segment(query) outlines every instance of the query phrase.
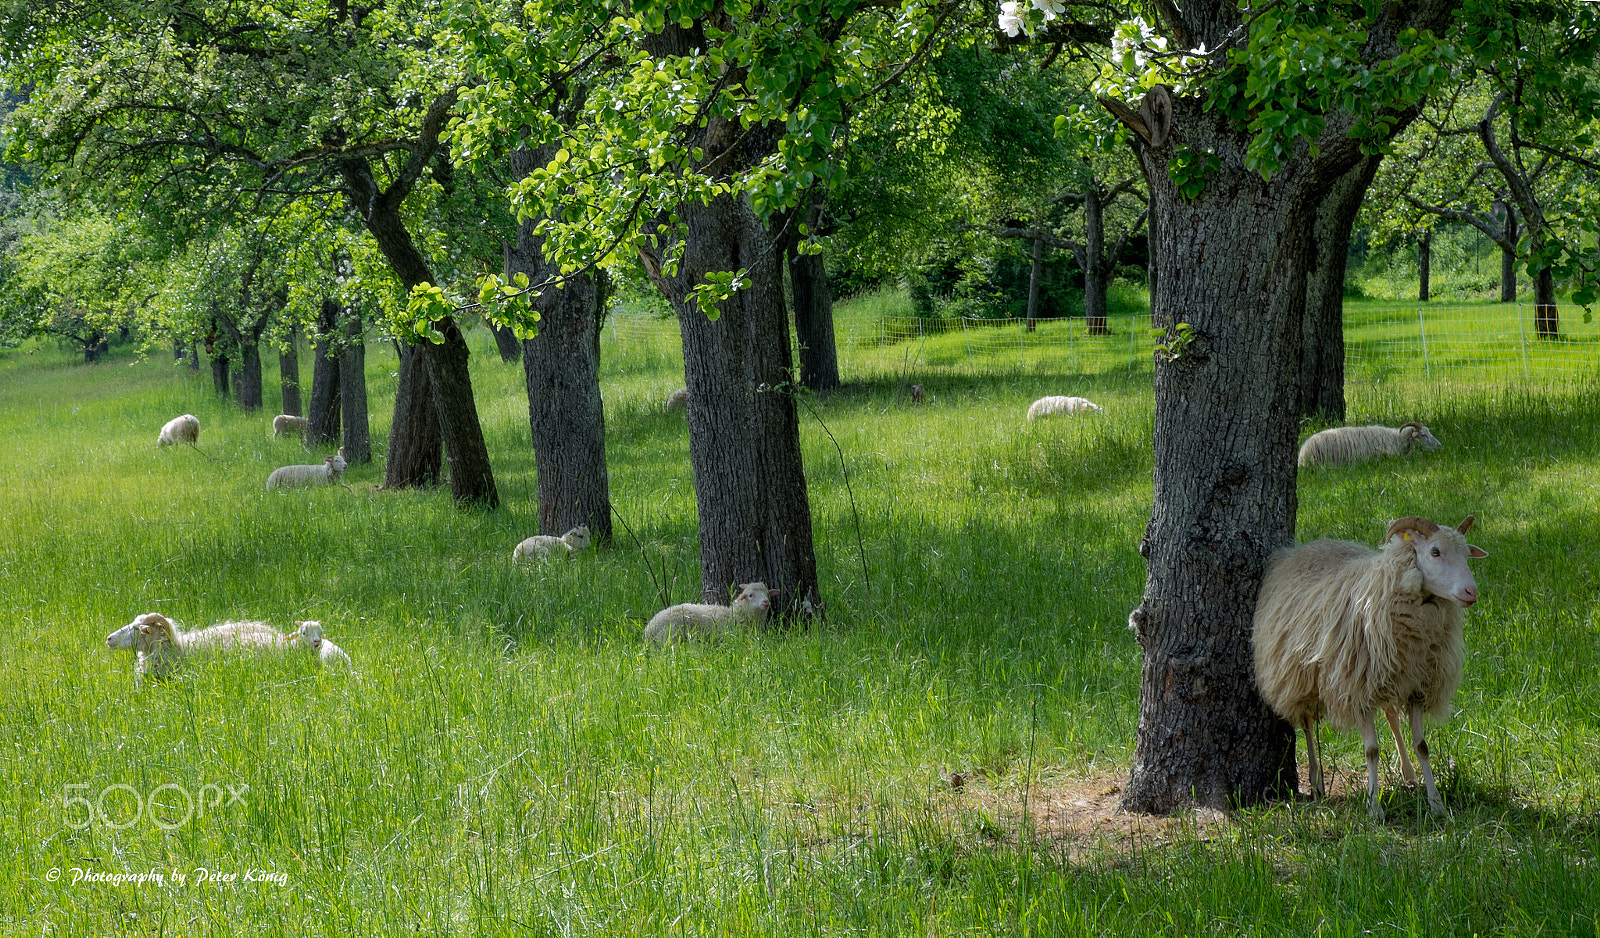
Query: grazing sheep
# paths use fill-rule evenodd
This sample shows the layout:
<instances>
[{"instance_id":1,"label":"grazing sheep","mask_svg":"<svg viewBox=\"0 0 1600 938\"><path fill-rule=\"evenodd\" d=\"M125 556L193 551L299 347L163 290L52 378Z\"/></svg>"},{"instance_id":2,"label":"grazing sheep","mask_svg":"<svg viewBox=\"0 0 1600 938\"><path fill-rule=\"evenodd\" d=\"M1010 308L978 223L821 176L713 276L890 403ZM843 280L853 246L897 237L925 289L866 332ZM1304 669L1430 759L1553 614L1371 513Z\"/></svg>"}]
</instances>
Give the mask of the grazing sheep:
<instances>
[{"instance_id":1,"label":"grazing sheep","mask_svg":"<svg viewBox=\"0 0 1600 938\"><path fill-rule=\"evenodd\" d=\"M340 665L353 668L350 657L338 646L324 637L320 621L296 621L296 630L283 637L284 641L317 653L321 666Z\"/></svg>"},{"instance_id":2,"label":"grazing sheep","mask_svg":"<svg viewBox=\"0 0 1600 938\"><path fill-rule=\"evenodd\" d=\"M1385 455L1405 455L1413 449L1434 450L1440 448L1440 442L1421 423L1409 422L1396 429L1378 425L1338 427L1318 432L1307 439L1299 450L1298 463L1301 467L1313 465L1337 465L1361 461Z\"/></svg>"},{"instance_id":3,"label":"grazing sheep","mask_svg":"<svg viewBox=\"0 0 1600 938\"><path fill-rule=\"evenodd\" d=\"M1381 821L1384 814L1378 800L1378 745L1374 719L1377 709L1383 708L1399 744L1397 708L1405 707L1431 811L1443 813L1422 734L1422 717L1446 718L1464 666L1463 626L1466 608L1478 600L1477 588L1467 561L1488 554L1465 540L1475 518L1468 516L1455 530L1420 517L1405 517L1390 523L1381 551L1348 541L1320 540L1276 552L1269 561L1253 619L1255 679L1263 699L1280 715L1305 732L1311 789L1318 798L1325 794L1315 738L1315 722L1322 717L1337 729L1359 728L1367 749L1369 815ZM1401 743L1403 775L1409 768Z\"/></svg>"},{"instance_id":4,"label":"grazing sheep","mask_svg":"<svg viewBox=\"0 0 1600 938\"><path fill-rule=\"evenodd\" d=\"M697 637L717 637L735 632L746 624L763 625L770 609L770 597L779 591L767 588L763 581L739 585L740 591L731 606L691 603L674 605L655 614L648 623L643 633L646 641L662 643Z\"/></svg>"},{"instance_id":5,"label":"grazing sheep","mask_svg":"<svg viewBox=\"0 0 1600 938\"><path fill-rule=\"evenodd\" d=\"M276 648L283 636L264 622L228 622L191 632L184 632L168 618L158 613L146 613L138 616L129 624L111 633L106 640L109 649L136 650L137 658L135 670L136 680L165 678L177 667L184 657L195 652L215 650L237 650L267 651Z\"/></svg>"},{"instance_id":6,"label":"grazing sheep","mask_svg":"<svg viewBox=\"0 0 1600 938\"><path fill-rule=\"evenodd\" d=\"M347 465L342 447L337 455L326 457L323 465L295 465L282 467L273 471L266 481L266 490L304 486L329 485L340 482L340 478Z\"/></svg>"},{"instance_id":7,"label":"grazing sheep","mask_svg":"<svg viewBox=\"0 0 1600 938\"><path fill-rule=\"evenodd\" d=\"M666 399L664 407L667 412L686 409L689 396L689 390L685 387L673 391Z\"/></svg>"},{"instance_id":8,"label":"grazing sheep","mask_svg":"<svg viewBox=\"0 0 1600 938\"><path fill-rule=\"evenodd\" d=\"M1026 419L1031 422L1037 418L1062 414L1074 414L1091 411L1099 411L1103 408L1082 397L1048 396L1035 401L1028 409Z\"/></svg>"},{"instance_id":9,"label":"grazing sheep","mask_svg":"<svg viewBox=\"0 0 1600 938\"><path fill-rule=\"evenodd\" d=\"M159 434L157 443L158 447L186 443L196 446L200 427L198 418L191 414L184 414L169 421L162 428Z\"/></svg>"},{"instance_id":10,"label":"grazing sheep","mask_svg":"<svg viewBox=\"0 0 1600 938\"><path fill-rule=\"evenodd\" d=\"M273 438L276 439L283 435L296 434L303 439L308 426L308 419L304 417L285 414L281 414L274 417L273 422Z\"/></svg>"},{"instance_id":11,"label":"grazing sheep","mask_svg":"<svg viewBox=\"0 0 1600 938\"><path fill-rule=\"evenodd\" d=\"M514 548L513 560L544 560L552 550L559 548L565 556L587 549L591 542L591 532L587 525L580 525L571 529L560 537L545 535L536 535L523 540Z\"/></svg>"},{"instance_id":12,"label":"grazing sheep","mask_svg":"<svg viewBox=\"0 0 1600 938\"><path fill-rule=\"evenodd\" d=\"M922 385L918 384L913 384L910 389L910 397L913 404L920 404L924 402L925 391Z\"/></svg>"}]
</instances>

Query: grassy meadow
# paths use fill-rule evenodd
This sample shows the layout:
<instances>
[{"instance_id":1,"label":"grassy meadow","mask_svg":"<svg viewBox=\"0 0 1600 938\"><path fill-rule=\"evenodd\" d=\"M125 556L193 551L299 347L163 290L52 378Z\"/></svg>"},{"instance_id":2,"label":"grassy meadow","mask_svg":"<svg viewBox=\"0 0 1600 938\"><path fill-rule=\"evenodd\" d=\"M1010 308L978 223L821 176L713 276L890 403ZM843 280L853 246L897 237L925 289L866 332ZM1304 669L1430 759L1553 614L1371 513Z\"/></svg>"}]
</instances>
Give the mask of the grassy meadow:
<instances>
[{"instance_id":1,"label":"grassy meadow","mask_svg":"<svg viewBox=\"0 0 1600 938\"><path fill-rule=\"evenodd\" d=\"M1376 541L1389 517L1416 513L1452 523L1475 512L1480 601L1468 618L1469 664L1454 718L1429 731L1449 818L1431 818L1418 792L1401 789L1386 739L1388 823L1367 820L1360 737L1322 732L1335 794L1328 802L1150 820L1113 813L1135 733L1140 656L1124 622L1144 586L1137 544L1150 508L1150 366L1129 368L1130 317L1099 358L960 349L947 334L885 344L870 337L897 298L884 294L841 305L838 326L846 387L803 408L803 438L827 622L808 630L651 651L638 635L659 604L699 598L694 504L684 421L659 403L683 381L672 327L633 316L606 328L602 353L612 497L633 535L570 561L515 568L510 549L535 529L533 464L520 366L500 363L486 334L474 333L474 384L504 507L491 513L456 510L445 491L380 493L381 463L350 468L347 488L263 492L272 468L321 458L270 434L278 368L268 356L265 412L248 413L212 395L209 377L123 348L91 367L50 346L0 353L0 642L0 853L0 935L1145 935L1600 935L1600 383L1430 381L1405 368L1351 380L1351 422L1424 421L1445 445L1435 453L1301 475L1300 534ZM357 674L320 670L307 658L195 661L172 681L135 686L132 655L106 649L105 635L147 610L195 627L226 619L315 620L354 658ZM376 341L367 352L375 449L381 453L392 403L394 351ZM1088 395L1106 412L1027 425L1021 415L1042 394ZM202 421L200 447L155 448L160 424L187 411ZM909 404L910 383L925 385L929 403Z\"/></svg>"}]
</instances>

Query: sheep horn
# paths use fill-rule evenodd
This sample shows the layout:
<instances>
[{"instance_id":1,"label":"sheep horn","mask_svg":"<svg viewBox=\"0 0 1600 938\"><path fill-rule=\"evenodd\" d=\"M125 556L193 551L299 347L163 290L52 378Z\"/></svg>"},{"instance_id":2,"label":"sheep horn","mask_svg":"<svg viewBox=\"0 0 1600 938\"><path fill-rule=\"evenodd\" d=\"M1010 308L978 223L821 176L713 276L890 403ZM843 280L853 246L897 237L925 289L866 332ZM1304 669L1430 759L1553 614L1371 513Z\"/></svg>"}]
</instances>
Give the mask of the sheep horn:
<instances>
[{"instance_id":1,"label":"sheep horn","mask_svg":"<svg viewBox=\"0 0 1600 938\"><path fill-rule=\"evenodd\" d=\"M1469 532L1475 521L1475 515L1469 515L1456 527L1460 533L1465 534Z\"/></svg>"},{"instance_id":2,"label":"sheep horn","mask_svg":"<svg viewBox=\"0 0 1600 938\"><path fill-rule=\"evenodd\" d=\"M1419 431L1425 428L1418 422L1413 421L1402 424L1402 429L1409 427L1418 429Z\"/></svg>"},{"instance_id":3,"label":"sheep horn","mask_svg":"<svg viewBox=\"0 0 1600 938\"><path fill-rule=\"evenodd\" d=\"M1407 516L1392 521L1388 528L1385 539L1387 540L1406 531L1415 531L1425 536L1432 535L1440 529L1437 524L1425 518L1414 516Z\"/></svg>"}]
</instances>

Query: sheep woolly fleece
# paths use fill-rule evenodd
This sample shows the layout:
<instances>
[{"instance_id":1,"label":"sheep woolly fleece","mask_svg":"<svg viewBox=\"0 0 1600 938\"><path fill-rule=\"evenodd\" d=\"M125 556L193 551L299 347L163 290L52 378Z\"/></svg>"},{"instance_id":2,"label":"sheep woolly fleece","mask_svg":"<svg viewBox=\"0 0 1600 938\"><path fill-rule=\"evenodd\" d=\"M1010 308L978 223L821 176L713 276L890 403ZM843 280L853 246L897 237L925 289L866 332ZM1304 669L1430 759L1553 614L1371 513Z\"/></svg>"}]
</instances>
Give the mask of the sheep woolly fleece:
<instances>
[{"instance_id":1,"label":"sheep woolly fleece","mask_svg":"<svg viewBox=\"0 0 1600 938\"><path fill-rule=\"evenodd\" d=\"M184 632L168 618L158 613L146 613L138 616L129 624L111 633L106 640L108 648L137 651L135 670L136 678L162 678L171 673L188 654L201 651L244 650L261 652L276 649L284 637L264 622L228 622L191 632Z\"/></svg>"},{"instance_id":2,"label":"sheep woolly fleece","mask_svg":"<svg viewBox=\"0 0 1600 938\"><path fill-rule=\"evenodd\" d=\"M1104 409L1083 397L1047 396L1034 402L1027 411L1026 420L1032 421L1039 417L1095 411Z\"/></svg>"},{"instance_id":3,"label":"sheep woolly fleece","mask_svg":"<svg viewBox=\"0 0 1600 938\"><path fill-rule=\"evenodd\" d=\"M763 581L740 584L740 591L731 606L691 603L674 605L655 614L648 623L643 634L646 641L662 643L697 637L711 638L731 634L748 625L763 626L770 609L770 596L777 593L777 589L769 590Z\"/></svg>"},{"instance_id":4,"label":"sheep woolly fleece","mask_svg":"<svg viewBox=\"0 0 1600 938\"><path fill-rule=\"evenodd\" d=\"M285 414L281 414L274 417L273 422L273 438L276 439L282 435L297 434L303 437L308 427L308 418Z\"/></svg>"},{"instance_id":5,"label":"sheep woolly fleece","mask_svg":"<svg viewBox=\"0 0 1600 938\"><path fill-rule=\"evenodd\" d=\"M181 443L196 444L200 427L198 418L191 414L185 414L171 420L164 425L159 433L157 446L175 445Z\"/></svg>"},{"instance_id":6,"label":"sheep woolly fleece","mask_svg":"<svg viewBox=\"0 0 1600 938\"><path fill-rule=\"evenodd\" d=\"M571 529L560 537L548 535L535 535L522 541L514 548L513 560L545 559L552 551L559 548L562 553L568 555L587 549L591 542L591 532L587 525L581 525Z\"/></svg>"},{"instance_id":7,"label":"sheep woolly fleece","mask_svg":"<svg viewBox=\"0 0 1600 938\"><path fill-rule=\"evenodd\" d=\"M687 408L689 393L687 387L677 389L670 393L665 402L664 409L669 412Z\"/></svg>"},{"instance_id":8,"label":"sheep woolly fleece","mask_svg":"<svg viewBox=\"0 0 1600 938\"><path fill-rule=\"evenodd\" d=\"M330 485L338 482L347 465L341 450L341 454L327 457L322 465L297 465L281 467L270 474L266 482L266 490L294 487L318 485Z\"/></svg>"},{"instance_id":9,"label":"sheep woolly fleece","mask_svg":"<svg viewBox=\"0 0 1600 938\"><path fill-rule=\"evenodd\" d=\"M1415 448L1434 450L1440 448L1440 443L1421 423L1411 422L1395 428L1376 425L1332 428L1314 434L1306 440L1299 451L1298 464L1302 467L1313 465L1338 465L1356 462L1387 455L1403 455Z\"/></svg>"}]
</instances>

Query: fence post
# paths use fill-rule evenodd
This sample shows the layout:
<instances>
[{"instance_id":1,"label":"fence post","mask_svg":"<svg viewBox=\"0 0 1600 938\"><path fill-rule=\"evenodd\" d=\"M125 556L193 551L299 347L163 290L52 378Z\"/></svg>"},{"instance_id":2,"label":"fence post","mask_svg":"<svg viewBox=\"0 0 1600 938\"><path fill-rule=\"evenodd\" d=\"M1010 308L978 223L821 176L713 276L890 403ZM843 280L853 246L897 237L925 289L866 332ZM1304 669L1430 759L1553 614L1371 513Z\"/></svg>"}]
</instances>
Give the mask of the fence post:
<instances>
[{"instance_id":1,"label":"fence post","mask_svg":"<svg viewBox=\"0 0 1600 938\"><path fill-rule=\"evenodd\" d=\"M1522 304L1517 304L1517 319L1519 327L1519 334L1521 346L1521 353L1525 382L1531 382L1529 371L1528 355L1523 315Z\"/></svg>"},{"instance_id":2,"label":"fence post","mask_svg":"<svg viewBox=\"0 0 1600 938\"><path fill-rule=\"evenodd\" d=\"M1419 325L1419 333L1421 337L1422 349L1425 365L1425 371L1428 379L1431 381L1431 364L1429 359L1426 335L1422 309L1418 307L1417 314Z\"/></svg>"}]
</instances>

